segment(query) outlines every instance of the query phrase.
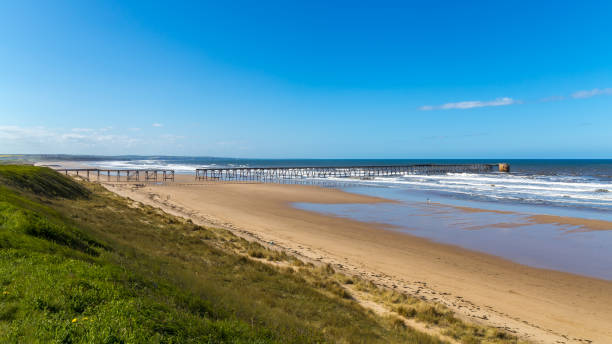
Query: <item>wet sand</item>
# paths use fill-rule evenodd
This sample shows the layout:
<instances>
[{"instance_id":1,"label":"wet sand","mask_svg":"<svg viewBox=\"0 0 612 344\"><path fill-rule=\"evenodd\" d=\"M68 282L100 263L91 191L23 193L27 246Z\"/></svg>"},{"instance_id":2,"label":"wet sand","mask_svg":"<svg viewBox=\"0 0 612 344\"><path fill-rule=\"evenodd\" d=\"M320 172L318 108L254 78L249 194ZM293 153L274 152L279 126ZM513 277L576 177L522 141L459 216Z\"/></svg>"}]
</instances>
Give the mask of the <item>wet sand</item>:
<instances>
[{"instance_id":1,"label":"wet sand","mask_svg":"<svg viewBox=\"0 0 612 344\"><path fill-rule=\"evenodd\" d=\"M565 216L547 215L531 215L526 218L533 223L542 224L554 224L566 226L575 227L580 230L612 230L612 222L603 220L593 219L588 219ZM462 206L452 206L453 208L472 213L488 213L511 214L517 214L516 212L508 211L481 209ZM438 204L441 206L448 206L446 205Z\"/></svg>"},{"instance_id":2,"label":"wet sand","mask_svg":"<svg viewBox=\"0 0 612 344\"><path fill-rule=\"evenodd\" d=\"M577 229L582 230L612 230L612 224L610 221L591 219L585 219L570 217L561 216L543 215L534 215L529 217L529 219L537 223L546 224L557 224L577 227Z\"/></svg>"},{"instance_id":3,"label":"wet sand","mask_svg":"<svg viewBox=\"0 0 612 344\"><path fill-rule=\"evenodd\" d=\"M176 215L187 216L200 223L228 228L244 235L251 236L316 261L331 263L349 275L361 275L383 285L445 304L461 316L514 332L524 338L538 342L607 343L612 341L612 282L549 270L532 268L493 256L439 243L385 229L380 225L324 215L294 208L291 204L297 202L324 203L361 203L386 202L384 199L346 193L338 190L305 185L196 183L153 185L135 188L128 184L112 183L106 186L113 191L136 200L158 206ZM182 177L186 183L192 178Z\"/></svg>"}]
</instances>

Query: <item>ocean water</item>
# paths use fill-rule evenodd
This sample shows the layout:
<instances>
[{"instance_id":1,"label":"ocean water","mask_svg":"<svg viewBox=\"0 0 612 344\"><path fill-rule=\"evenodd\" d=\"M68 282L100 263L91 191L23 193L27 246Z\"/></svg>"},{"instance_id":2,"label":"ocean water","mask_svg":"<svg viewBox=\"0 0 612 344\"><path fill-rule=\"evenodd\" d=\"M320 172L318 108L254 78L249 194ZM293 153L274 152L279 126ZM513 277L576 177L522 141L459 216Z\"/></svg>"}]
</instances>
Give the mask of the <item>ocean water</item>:
<instances>
[{"instance_id":1,"label":"ocean water","mask_svg":"<svg viewBox=\"0 0 612 344\"><path fill-rule=\"evenodd\" d=\"M196 168L221 167L341 166L369 165L390 165L436 163L444 164L467 163L487 163L508 162L511 166L511 173L490 173L484 174L452 173L440 175L427 175L411 174L394 177L379 177L369 180L338 178L329 178L317 181L327 185L334 181L341 186L346 184L416 191L426 194L421 199L430 198L458 204L469 201L481 201L484 205L493 203L501 207L516 205L531 206L539 206L543 209L558 208L571 212L575 209L581 209L602 212L601 217L612 211L612 160L529 160L435 159L427 160L417 159L250 159L199 157L138 156L105 157L97 156L47 156L46 159L69 160L79 161L99 168L138 169L154 168L173 169L178 173L193 173Z\"/></svg>"}]
</instances>

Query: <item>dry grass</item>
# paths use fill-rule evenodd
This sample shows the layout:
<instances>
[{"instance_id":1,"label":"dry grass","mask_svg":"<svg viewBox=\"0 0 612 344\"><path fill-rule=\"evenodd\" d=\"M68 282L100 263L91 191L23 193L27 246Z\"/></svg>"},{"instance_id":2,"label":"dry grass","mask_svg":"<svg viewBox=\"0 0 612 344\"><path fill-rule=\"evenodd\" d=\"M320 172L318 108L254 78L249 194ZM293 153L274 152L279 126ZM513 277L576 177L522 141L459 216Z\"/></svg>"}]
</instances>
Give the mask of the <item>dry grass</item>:
<instances>
[{"instance_id":1,"label":"dry grass","mask_svg":"<svg viewBox=\"0 0 612 344\"><path fill-rule=\"evenodd\" d=\"M413 319L440 328L442 333L463 343L497 343L501 344L518 343L524 343L517 337L499 329L466 322L457 318L451 310L441 304L425 301L419 298L377 286L370 281L354 277L355 288L366 293L376 302L383 304L390 310L407 319Z\"/></svg>"}]
</instances>

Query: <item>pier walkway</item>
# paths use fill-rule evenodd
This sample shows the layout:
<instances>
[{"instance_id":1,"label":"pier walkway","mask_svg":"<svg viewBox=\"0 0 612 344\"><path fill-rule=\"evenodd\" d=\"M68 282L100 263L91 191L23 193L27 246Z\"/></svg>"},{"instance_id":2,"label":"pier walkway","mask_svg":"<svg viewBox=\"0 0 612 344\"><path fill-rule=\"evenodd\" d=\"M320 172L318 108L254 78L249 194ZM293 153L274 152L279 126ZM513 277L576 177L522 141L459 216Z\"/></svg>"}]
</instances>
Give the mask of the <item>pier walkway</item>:
<instances>
[{"instance_id":1,"label":"pier walkway","mask_svg":"<svg viewBox=\"0 0 612 344\"><path fill-rule=\"evenodd\" d=\"M510 167L506 164L503 163L499 164L426 164L406 165L384 166L339 166L317 167L248 167L226 168L202 168L196 169L195 180L257 180L262 181L269 180L337 177L369 178L381 176L390 176L421 173L421 174L466 173L484 173L498 171L507 172Z\"/></svg>"},{"instance_id":2,"label":"pier walkway","mask_svg":"<svg viewBox=\"0 0 612 344\"><path fill-rule=\"evenodd\" d=\"M458 173L488 173L496 171L509 172L509 165L505 163L495 164L486 164L423 164L380 166L332 166L246 167L202 168L195 169L195 180L242 181L276 181L313 178L328 178L332 177L369 179L374 177L397 176L408 174L431 174ZM90 180L94 177L99 181L146 181L175 181L175 171L163 169L108 169L86 168L56 169L56 171L69 175L75 175Z\"/></svg>"},{"instance_id":3,"label":"pier walkway","mask_svg":"<svg viewBox=\"0 0 612 344\"><path fill-rule=\"evenodd\" d=\"M98 181L104 178L108 181L114 180L119 181L174 181L175 174L174 170L142 169L99 169L77 168L72 169L57 169L56 171L67 175L71 174L85 178L88 180L95 175Z\"/></svg>"}]
</instances>

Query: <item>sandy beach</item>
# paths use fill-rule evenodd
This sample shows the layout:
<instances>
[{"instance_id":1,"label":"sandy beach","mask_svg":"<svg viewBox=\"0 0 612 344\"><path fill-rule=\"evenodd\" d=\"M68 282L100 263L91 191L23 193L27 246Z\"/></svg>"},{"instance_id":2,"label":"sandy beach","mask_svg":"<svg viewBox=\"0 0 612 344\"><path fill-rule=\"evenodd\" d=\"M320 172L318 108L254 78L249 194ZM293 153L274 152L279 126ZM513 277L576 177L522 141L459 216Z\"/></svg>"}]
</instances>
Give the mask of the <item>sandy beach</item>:
<instances>
[{"instance_id":1,"label":"sandy beach","mask_svg":"<svg viewBox=\"0 0 612 344\"><path fill-rule=\"evenodd\" d=\"M294 208L291 204L295 202L340 203L364 203L387 202L383 199L347 193L334 189L302 185L213 183L199 184L191 182L191 177L179 176L180 182L163 185L138 185L123 183L104 183L110 190L135 200L160 207L171 213L191 218L198 223L231 229L235 232L312 260L332 264L349 275L359 275L372 280L381 285L445 304L463 317L505 329L531 341L549 343L606 343L612 340L612 282L566 273L529 267L490 255L472 251L385 229L382 225L323 215ZM560 221L543 217L542 221Z\"/></svg>"}]
</instances>

